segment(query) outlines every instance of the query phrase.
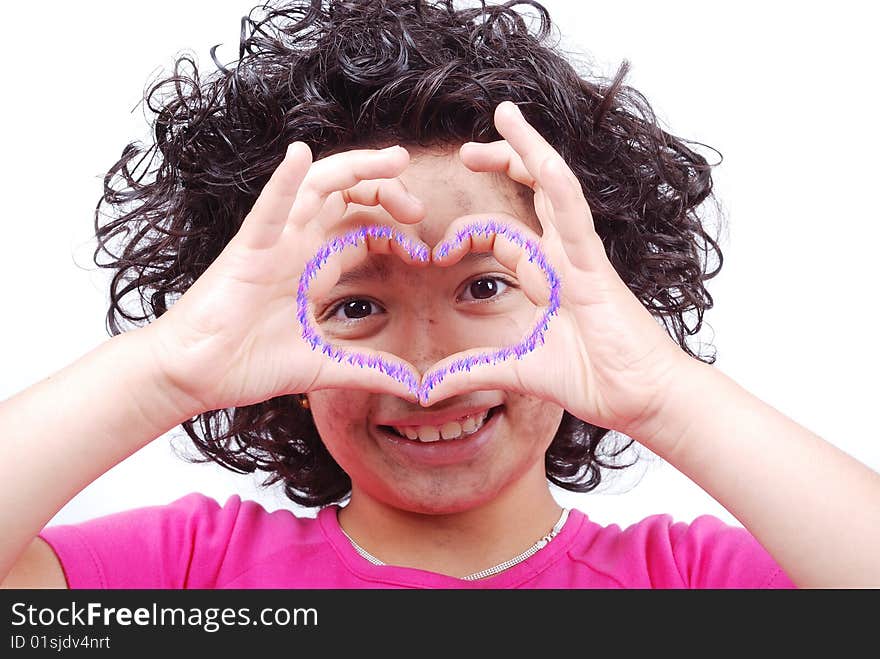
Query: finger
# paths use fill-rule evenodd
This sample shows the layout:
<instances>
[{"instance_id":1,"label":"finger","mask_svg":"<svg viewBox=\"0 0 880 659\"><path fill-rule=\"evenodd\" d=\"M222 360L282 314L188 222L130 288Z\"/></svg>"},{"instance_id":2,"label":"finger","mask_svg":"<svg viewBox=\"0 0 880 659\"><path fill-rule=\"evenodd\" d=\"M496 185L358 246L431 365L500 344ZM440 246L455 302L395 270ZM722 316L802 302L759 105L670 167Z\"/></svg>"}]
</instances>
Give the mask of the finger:
<instances>
[{"instance_id":1,"label":"finger","mask_svg":"<svg viewBox=\"0 0 880 659\"><path fill-rule=\"evenodd\" d=\"M521 158L504 139L487 143L469 142L462 145L459 154L463 164L473 171L484 172L499 172L504 173L513 180L535 190L537 183L535 179L525 166Z\"/></svg>"},{"instance_id":2,"label":"finger","mask_svg":"<svg viewBox=\"0 0 880 659\"><path fill-rule=\"evenodd\" d=\"M396 220L404 224L416 224L425 217L425 208L423 202L408 191L403 181L398 178L362 181L354 186L338 192L338 197L346 204L355 204L369 206L381 206Z\"/></svg>"},{"instance_id":3,"label":"finger","mask_svg":"<svg viewBox=\"0 0 880 659\"><path fill-rule=\"evenodd\" d=\"M312 225L319 229L322 233L329 234L338 226L348 222L352 225L369 223L360 220L364 213L346 214L351 205L381 206L391 220L407 225L416 224L424 218L425 208L422 202L408 192L403 182L399 178L362 181L351 188L332 192L327 198L320 212L312 219ZM370 241L375 243L374 251L378 253L390 253L388 239L371 237ZM376 223L387 224L384 214L366 214L370 220L375 216Z\"/></svg>"},{"instance_id":4,"label":"finger","mask_svg":"<svg viewBox=\"0 0 880 659\"><path fill-rule=\"evenodd\" d=\"M366 240L368 251L372 253L389 255L391 251L390 245L391 239L388 237L376 237L368 236Z\"/></svg>"},{"instance_id":5,"label":"finger","mask_svg":"<svg viewBox=\"0 0 880 659\"><path fill-rule=\"evenodd\" d=\"M284 225L302 182L306 176L312 161L312 154L307 144L297 141L288 146L285 156L263 188L252 208L244 220L235 238L252 249L260 249L273 245Z\"/></svg>"},{"instance_id":6,"label":"finger","mask_svg":"<svg viewBox=\"0 0 880 659\"><path fill-rule=\"evenodd\" d=\"M430 264L430 254L431 248L420 239L407 233L397 231L394 236L394 239L389 241L391 252L409 266L426 267Z\"/></svg>"},{"instance_id":7,"label":"finger","mask_svg":"<svg viewBox=\"0 0 880 659\"><path fill-rule=\"evenodd\" d=\"M471 251L490 251L500 264L515 273L519 285L532 303L540 307L549 304L552 284L559 279L559 274L552 264L552 255L544 253L541 238L531 228L507 214L499 213L490 218L480 215L471 215L458 218L449 225L443 239L433 248L432 263L446 268L458 262Z\"/></svg>"},{"instance_id":8,"label":"finger","mask_svg":"<svg viewBox=\"0 0 880 659\"><path fill-rule=\"evenodd\" d=\"M409 154L403 147L395 146L380 150L364 149L346 151L328 156L312 164L301 185L288 215L288 222L296 226L305 226L318 215L331 193L351 188L363 180L393 178L400 174L409 164Z\"/></svg>"},{"instance_id":9,"label":"finger","mask_svg":"<svg viewBox=\"0 0 880 659\"><path fill-rule=\"evenodd\" d=\"M559 234L551 220L552 209L545 206L546 202L545 195L538 182L527 169L519 155L513 149L507 141L503 139L488 143L468 142L462 145L460 155L464 164L475 171L496 172L503 173L513 180L532 189L535 195L534 202L538 220L542 227L543 237L547 239Z\"/></svg>"},{"instance_id":10,"label":"finger","mask_svg":"<svg viewBox=\"0 0 880 659\"><path fill-rule=\"evenodd\" d=\"M566 213L553 213L549 219L554 225L566 247L572 246L575 252L585 247L586 236L596 233L593 220L579 181L559 154L525 119L515 104L505 100L496 107L494 118L496 127L514 151L518 154L526 168L540 187L544 187L545 179L552 172L558 172L555 176L567 178L570 189L567 199L570 203L576 189L583 205L575 209L569 205ZM547 161L557 161L550 165L550 169L543 169ZM560 189L558 184L554 189Z\"/></svg>"},{"instance_id":11,"label":"finger","mask_svg":"<svg viewBox=\"0 0 880 659\"><path fill-rule=\"evenodd\" d=\"M562 245L569 260L574 267L586 271L591 270L595 271L603 267L610 266L601 238L595 230L591 213L579 182L572 182L567 174L568 167L560 157L553 157L543 163L541 173L542 188L552 206L554 223L559 229Z\"/></svg>"},{"instance_id":12,"label":"finger","mask_svg":"<svg viewBox=\"0 0 880 659\"><path fill-rule=\"evenodd\" d=\"M409 193L404 183L398 178L363 181L351 188L330 195L322 211L314 221L329 235L335 228L354 216L344 217L350 204L370 206L381 206L394 221L409 225L419 223L425 216L425 205L417 198ZM419 266L427 264L428 246L418 238L401 231L393 226L393 236L367 236L368 251L371 253L395 255L409 265ZM392 225L388 222L377 219L371 224L387 226ZM356 260L342 267L354 267ZM361 226L365 222L357 221Z\"/></svg>"},{"instance_id":13,"label":"finger","mask_svg":"<svg viewBox=\"0 0 880 659\"><path fill-rule=\"evenodd\" d=\"M398 179L364 181L352 188L332 193L328 198L322 210L312 222L324 233L328 235L337 231L337 227L345 225L351 227L367 224L358 217L346 214L350 204L370 206L382 206L392 220L407 224L418 223L424 216L424 207L421 202L407 192L402 182ZM398 249L393 235L366 235L366 241L368 253L383 254L396 254L409 263L414 260L404 249ZM388 222L378 218L368 224L391 226ZM354 265L355 261L343 266L343 270Z\"/></svg>"},{"instance_id":14,"label":"finger","mask_svg":"<svg viewBox=\"0 0 880 659\"><path fill-rule=\"evenodd\" d=\"M332 237L316 251L317 255L325 246L330 248L329 256L316 272L309 286L308 296L314 300L319 300L327 295L338 283L342 274L351 271L363 263L371 255L383 255L396 256L407 264L416 265L428 265L430 249L423 241L409 236L393 226L378 223L367 225L355 226Z\"/></svg>"},{"instance_id":15,"label":"finger","mask_svg":"<svg viewBox=\"0 0 880 659\"><path fill-rule=\"evenodd\" d=\"M519 238L514 234L501 232L495 236L493 254L500 263L516 273L518 284L532 303L539 307L550 305L553 282L558 281L558 274L540 249L541 239L527 227L521 225L518 229ZM529 250L526 245L534 246ZM542 269L542 264L549 270Z\"/></svg>"},{"instance_id":16,"label":"finger","mask_svg":"<svg viewBox=\"0 0 880 659\"><path fill-rule=\"evenodd\" d=\"M318 375L308 391L333 388L365 390L393 395L413 403L418 403L417 393L419 384L419 374L412 364L390 353L364 348L353 349L327 344L320 345L316 348L327 356L320 363Z\"/></svg>"},{"instance_id":17,"label":"finger","mask_svg":"<svg viewBox=\"0 0 880 659\"><path fill-rule=\"evenodd\" d=\"M515 359L492 363L493 357L498 355L498 346L470 349L450 356L436 363L422 378L423 397L417 402L424 406L432 405L453 396L484 390L508 390L527 394Z\"/></svg>"},{"instance_id":18,"label":"finger","mask_svg":"<svg viewBox=\"0 0 880 659\"><path fill-rule=\"evenodd\" d=\"M442 267L448 267L456 264L469 253L482 253L492 251L496 234L492 231L471 230L471 226L481 225L482 216L469 215L459 218L448 225L442 240L435 245L431 252L431 262Z\"/></svg>"},{"instance_id":19,"label":"finger","mask_svg":"<svg viewBox=\"0 0 880 659\"><path fill-rule=\"evenodd\" d=\"M390 224L377 221L367 225L350 223L347 231L339 231L316 251L316 255L336 238L344 241L342 248L331 250L331 257L319 267L309 288L313 299L323 297L335 286L342 274L351 270L360 264L371 254L395 255L408 265L423 266L428 264L430 248L418 238L409 236ZM331 194L320 215L315 218L315 230L321 234L330 234L333 228L341 228L345 220L344 216L349 203L369 206L382 205L394 220L417 222L424 216L424 206L408 192L400 179L382 179L361 182L352 188ZM375 230L365 231L356 241L352 234L366 227L384 230L378 236ZM327 219L334 216L335 221Z\"/></svg>"}]
</instances>

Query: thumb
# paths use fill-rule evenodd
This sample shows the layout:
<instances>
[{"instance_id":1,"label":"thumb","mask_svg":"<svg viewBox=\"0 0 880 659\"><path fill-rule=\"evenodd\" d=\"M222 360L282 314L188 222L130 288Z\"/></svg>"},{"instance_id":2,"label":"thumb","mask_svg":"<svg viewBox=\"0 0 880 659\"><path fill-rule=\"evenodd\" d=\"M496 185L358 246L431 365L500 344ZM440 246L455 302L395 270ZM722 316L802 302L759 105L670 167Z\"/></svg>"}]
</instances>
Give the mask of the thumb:
<instances>
[{"instance_id":1,"label":"thumb","mask_svg":"<svg viewBox=\"0 0 880 659\"><path fill-rule=\"evenodd\" d=\"M413 403L418 401L419 373L410 363L390 353L369 349L347 350L338 346L325 344L319 348L325 353L320 361L319 371L308 391L332 388L357 389L390 394Z\"/></svg>"},{"instance_id":2,"label":"thumb","mask_svg":"<svg viewBox=\"0 0 880 659\"><path fill-rule=\"evenodd\" d=\"M420 404L424 406L431 405L453 396L480 390L500 389L528 393L524 386L520 371L521 357L512 348L499 348L497 346L471 349L451 355L436 363L422 378Z\"/></svg>"}]
</instances>

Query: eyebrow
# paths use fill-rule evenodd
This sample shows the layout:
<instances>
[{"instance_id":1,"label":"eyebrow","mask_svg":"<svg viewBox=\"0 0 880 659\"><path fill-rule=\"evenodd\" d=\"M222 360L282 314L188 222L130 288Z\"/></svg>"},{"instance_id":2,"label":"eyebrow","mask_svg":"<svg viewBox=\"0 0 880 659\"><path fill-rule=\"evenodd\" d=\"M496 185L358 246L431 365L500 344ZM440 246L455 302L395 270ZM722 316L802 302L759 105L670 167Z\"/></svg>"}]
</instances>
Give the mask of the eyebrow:
<instances>
[{"instance_id":1,"label":"eyebrow","mask_svg":"<svg viewBox=\"0 0 880 659\"><path fill-rule=\"evenodd\" d=\"M387 261L374 258L371 258L363 263L347 271L340 276L334 287L343 286L368 279L380 279L389 277L389 269ZM490 250L489 252L471 252L464 256L456 265L463 263L481 263L488 260L496 261L493 254ZM392 256L390 255L380 255L383 256Z\"/></svg>"}]
</instances>

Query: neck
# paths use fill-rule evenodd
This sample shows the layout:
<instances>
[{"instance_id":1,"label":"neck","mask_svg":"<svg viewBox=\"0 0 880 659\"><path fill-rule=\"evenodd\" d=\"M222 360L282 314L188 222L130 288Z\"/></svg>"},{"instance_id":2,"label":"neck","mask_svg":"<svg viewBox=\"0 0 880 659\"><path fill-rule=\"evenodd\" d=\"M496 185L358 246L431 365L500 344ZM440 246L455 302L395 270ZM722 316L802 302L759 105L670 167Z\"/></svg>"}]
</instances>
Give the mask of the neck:
<instances>
[{"instance_id":1,"label":"neck","mask_svg":"<svg viewBox=\"0 0 880 659\"><path fill-rule=\"evenodd\" d=\"M339 522L344 531L362 547L386 564L421 569L460 578L510 559L529 548L550 530L558 520L562 510L553 498L542 468L539 473L527 475L487 502L459 512L449 513L412 512L386 504L354 486L349 504L339 511Z\"/></svg>"}]
</instances>

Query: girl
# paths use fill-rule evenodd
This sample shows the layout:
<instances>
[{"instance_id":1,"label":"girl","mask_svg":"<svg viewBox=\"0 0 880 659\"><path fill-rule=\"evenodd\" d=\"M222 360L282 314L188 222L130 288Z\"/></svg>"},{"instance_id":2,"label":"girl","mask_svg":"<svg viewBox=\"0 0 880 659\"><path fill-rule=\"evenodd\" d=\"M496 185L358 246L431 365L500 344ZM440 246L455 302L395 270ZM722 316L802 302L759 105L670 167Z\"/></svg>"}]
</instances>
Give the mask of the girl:
<instances>
[{"instance_id":1,"label":"girl","mask_svg":"<svg viewBox=\"0 0 880 659\"><path fill-rule=\"evenodd\" d=\"M0 408L5 496L1 558L5 586L218 588L317 587L792 587L880 585L880 476L742 389L687 345L712 301L702 283L713 275L698 253L721 250L703 227L701 212L711 193L710 165L685 142L661 130L639 93L622 85L625 67L608 86L586 82L546 44L550 21L543 8L537 37L510 7L457 10L449 3L399 2L292 3L272 8L242 43L240 64L204 82L182 70L153 90L175 92L158 110L155 146L162 159L147 184L137 172L145 156L131 144L108 174L104 200L118 216L96 230L100 246L115 259L109 321L114 337L64 370L9 399ZM73 525L44 526L66 502L100 474L179 423L207 457L239 471L267 470L295 503L322 508L315 520L231 498L223 507L198 494ZM746 525L742 530L705 516L688 525L656 515L624 530L596 525L581 512L560 509L547 482L575 491L590 491L599 484L609 428L638 441L693 479ZM541 338L516 357L452 371L449 366L523 342L552 308ZM314 267L323 245L367 226L367 238ZM145 311L135 315L121 301L136 290ZM109 238L124 233L121 254L110 252ZM123 332L121 319L145 324Z\"/></svg>"}]
</instances>

